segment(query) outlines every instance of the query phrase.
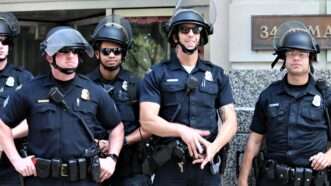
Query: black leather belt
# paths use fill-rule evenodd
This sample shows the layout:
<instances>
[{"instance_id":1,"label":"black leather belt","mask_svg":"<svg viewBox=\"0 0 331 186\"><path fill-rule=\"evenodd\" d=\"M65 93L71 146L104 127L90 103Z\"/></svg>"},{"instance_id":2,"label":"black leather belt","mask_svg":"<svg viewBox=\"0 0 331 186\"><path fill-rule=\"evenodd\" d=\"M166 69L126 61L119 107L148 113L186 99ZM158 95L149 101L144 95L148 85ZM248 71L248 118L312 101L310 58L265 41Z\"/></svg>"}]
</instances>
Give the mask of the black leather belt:
<instances>
[{"instance_id":1,"label":"black leather belt","mask_svg":"<svg viewBox=\"0 0 331 186\"><path fill-rule=\"evenodd\" d=\"M279 181L284 184L291 183L295 186L299 186L303 185L306 186L310 186L312 182L316 186L322 186L326 183L328 186L327 171L315 171L310 168L298 167L291 167L285 164L280 164L273 160L267 160L264 165L264 173L268 178L273 180L274 179Z\"/></svg>"},{"instance_id":2,"label":"black leather belt","mask_svg":"<svg viewBox=\"0 0 331 186\"><path fill-rule=\"evenodd\" d=\"M38 177L45 178L51 177L54 178L66 177L67 178L71 181L83 180L87 178L88 172L88 167L89 163L86 158L73 159L65 162L65 163L58 159L53 159L35 158L35 163L37 174Z\"/></svg>"}]
</instances>

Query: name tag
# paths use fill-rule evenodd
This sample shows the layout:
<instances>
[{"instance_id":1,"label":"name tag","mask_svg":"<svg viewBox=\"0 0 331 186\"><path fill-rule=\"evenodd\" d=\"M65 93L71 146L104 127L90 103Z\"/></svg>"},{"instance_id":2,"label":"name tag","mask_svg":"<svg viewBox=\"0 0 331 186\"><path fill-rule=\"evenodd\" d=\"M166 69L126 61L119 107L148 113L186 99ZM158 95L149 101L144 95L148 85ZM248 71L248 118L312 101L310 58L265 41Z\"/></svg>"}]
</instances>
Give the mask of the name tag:
<instances>
[{"instance_id":1,"label":"name tag","mask_svg":"<svg viewBox=\"0 0 331 186\"><path fill-rule=\"evenodd\" d=\"M165 81L170 82L178 82L180 80L176 79L168 79Z\"/></svg>"},{"instance_id":2,"label":"name tag","mask_svg":"<svg viewBox=\"0 0 331 186\"><path fill-rule=\"evenodd\" d=\"M268 107L278 107L279 105L279 103L273 103L268 105L270 106Z\"/></svg>"},{"instance_id":3,"label":"name tag","mask_svg":"<svg viewBox=\"0 0 331 186\"><path fill-rule=\"evenodd\" d=\"M41 100L37 100L37 103L49 103L49 99L39 99Z\"/></svg>"}]
</instances>

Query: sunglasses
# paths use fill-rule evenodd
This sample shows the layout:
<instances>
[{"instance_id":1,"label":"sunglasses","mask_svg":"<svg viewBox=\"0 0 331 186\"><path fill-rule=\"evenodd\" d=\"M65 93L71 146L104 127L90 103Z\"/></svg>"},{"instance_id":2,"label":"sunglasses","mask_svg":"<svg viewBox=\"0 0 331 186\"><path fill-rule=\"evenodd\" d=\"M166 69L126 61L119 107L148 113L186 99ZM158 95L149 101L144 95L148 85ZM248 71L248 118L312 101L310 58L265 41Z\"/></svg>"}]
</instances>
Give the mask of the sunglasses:
<instances>
[{"instance_id":1,"label":"sunglasses","mask_svg":"<svg viewBox=\"0 0 331 186\"><path fill-rule=\"evenodd\" d=\"M59 53L68 54L71 52L71 53L76 54L80 54L82 51L82 49L78 48L61 48L63 49L59 50Z\"/></svg>"},{"instance_id":2,"label":"sunglasses","mask_svg":"<svg viewBox=\"0 0 331 186\"><path fill-rule=\"evenodd\" d=\"M113 53L114 55L118 55L122 54L123 50L123 48L101 48L100 50L102 54L106 56L110 55L110 53Z\"/></svg>"},{"instance_id":3,"label":"sunglasses","mask_svg":"<svg viewBox=\"0 0 331 186\"><path fill-rule=\"evenodd\" d=\"M1 38L0 41L2 45L9 45L11 43L10 39L6 38Z\"/></svg>"},{"instance_id":4,"label":"sunglasses","mask_svg":"<svg viewBox=\"0 0 331 186\"><path fill-rule=\"evenodd\" d=\"M180 26L179 28L179 32L181 32L183 34L187 34L192 30L193 33L195 34L199 34L202 30L203 28L200 26L190 27L184 26Z\"/></svg>"}]
</instances>

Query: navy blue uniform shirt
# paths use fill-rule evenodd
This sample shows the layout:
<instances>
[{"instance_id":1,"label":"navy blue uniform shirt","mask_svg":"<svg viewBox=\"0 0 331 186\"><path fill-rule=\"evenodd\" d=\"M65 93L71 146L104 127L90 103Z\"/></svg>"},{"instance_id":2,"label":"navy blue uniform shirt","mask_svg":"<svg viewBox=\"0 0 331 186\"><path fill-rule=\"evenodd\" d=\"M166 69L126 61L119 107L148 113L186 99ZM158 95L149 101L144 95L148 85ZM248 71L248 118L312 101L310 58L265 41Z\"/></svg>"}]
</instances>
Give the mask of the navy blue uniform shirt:
<instances>
[{"instance_id":1,"label":"navy blue uniform shirt","mask_svg":"<svg viewBox=\"0 0 331 186\"><path fill-rule=\"evenodd\" d=\"M31 80L33 78L32 74L28 71L10 64L6 64L5 68L1 71L0 72L0 106L1 110L4 104L11 94L12 94L18 89L22 86L22 84L26 82ZM17 182L18 182L17 177L14 176L17 174L10 162L4 153L3 153L1 158L0 159L0 184L4 182L6 184ZM20 148L22 140L15 140L15 142L16 146ZM8 182L11 181L13 182Z\"/></svg>"},{"instance_id":2,"label":"navy blue uniform shirt","mask_svg":"<svg viewBox=\"0 0 331 186\"><path fill-rule=\"evenodd\" d=\"M186 72L180 63L177 57L172 58L172 59L153 66L151 71L145 75L144 81L142 83L140 94L140 102L153 102L159 104L160 106L159 116L170 122L175 122L183 124L193 128L208 130L211 132L210 140L217 136L218 128L218 123L217 109L223 106L234 102L228 76L224 74L223 69L207 61L199 59L195 67L191 73ZM197 80L196 88L188 89L186 83L191 75Z\"/></svg>"},{"instance_id":3,"label":"navy blue uniform shirt","mask_svg":"<svg viewBox=\"0 0 331 186\"><path fill-rule=\"evenodd\" d=\"M323 108L326 101L322 98L321 94L316 88L316 83L312 76L310 76L308 84L304 87L298 88L291 86L287 83L287 75L284 79L273 83L266 89L261 94L256 104L255 110L252 123L250 129L254 132L265 135L266 139L266 156L277 161L294 166L302 166L309 167L309 157L319 152L325 152L327 147L327 124Z\"/></svg>"},{"instance_id":4,"label":"navy blue uniform shirt","mask_svg":"<svg viewBox=\"0 0 331 186\"><path fill-rule=\"evenodd\" d=\"M30 80L33 78L32 74L28 71L21 68L15 67L15 66L11 64L7 64L5 68L1 71L0 72L0 104L2 108L4 102L8 97L11 94L17 89L19 89L21 85L25 82Z\"/></svg>"},{"instance_id":5,"label":"navy blue uniform shirt","mask_svg":"<svg viewBox=\"0 0 331 186\"><path fill-rule=\"evenodd\" d=\"M10 98L7 105L1 113L0 118L10 127L14 127L26 118L29 126L28 143L28 149L30 154L49 159L54 158L58 158L65 160L82 157L85 149L89 148L93 143L85 131L79 118L75 116L64 108L62 104L57 104L50 100L48 96L49 92L52 87L56 86L56 82L51 75L45 75L37 78L27 83ZM107 129L112 129L121 121L115 105L113 101L104 90L87 78L79 75L77 75L72 81L63 93L65 95L64 100L70 109L81 116L85 121L88 127L93 131L96 126L100 124Z\"/></svg>"},{"instance_id":6,"label":"navy blue uniform shirt","mask_svg":"<svg viewBox=\"0 0 331 186\"><path fill-rule=\"evenodd\" d=\"M137 99L138 99L138 92L137 90L139 82L139 78L128 71L121 68L118 75L114 80L110 81L103 79L98 68L97 67L94 71L87 75L93 81L104 88L108 92L115 102L119 111L123 123L125 127L125 135L128 135L140 126L138 121L139 113L139 107Z\"/></svg>"}]
</instances>

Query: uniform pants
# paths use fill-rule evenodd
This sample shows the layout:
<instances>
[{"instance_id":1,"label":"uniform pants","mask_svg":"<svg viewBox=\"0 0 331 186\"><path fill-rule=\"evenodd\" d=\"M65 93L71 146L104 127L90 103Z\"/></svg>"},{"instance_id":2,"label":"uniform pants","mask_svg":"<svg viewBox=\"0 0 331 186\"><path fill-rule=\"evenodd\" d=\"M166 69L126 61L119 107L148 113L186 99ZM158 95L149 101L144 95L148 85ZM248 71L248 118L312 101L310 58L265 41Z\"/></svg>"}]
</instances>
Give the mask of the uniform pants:
<instances>
[{"instance_id":1,"label":"uniform pants","mask_svg":"<svg viewBox=\"0 0 331 186\"><path fill-rule=\"evenodd\" d=\"M155 178L153 184L155 186L220 186L221 184L221 179L219 174L213 175L210 172L209 165L207 166L202 170L200 168L200 164L196 165L194 165L190 162L185 163L183 167L184 167L183 172L181 172L179 167L177 163L173 160L171 160L157 170L155 174Z\"/></svg>"},{"instance_id":2,"label":"uniform pants","mask_svg":"<svg viewBox=\"0 0 331 186\"><path fill-rule=\"evenodd\" d=\"M25 179L25 186L98 186L96 185L98 184L91 180L87 180L72 182L65 179L67 178L44 178L32 177L28 177L26 178Z\"/></svg>"},{"instance_id":3,"label":"uniform pants","mask_svg":"<svg viewBox=\"0 0 331 186\"><path fill-rule=\"evenodd\" d=\"M290 183L284 184L279 181L275 179L269 179L265 176L260 180L259 184L260 182L259 186L294 186L294 183ZM314 182L313 184L312 182L310 186L315 186ZM303 185L302 183L301 185Z\"/></svg>"},{"instance_id":4,"label":"uniform pants","mask_svg":"<svg viewBox=\"0 0 331 186\"><path fill-rule=\"evenodd\" d=\"M1 164L0 169L0 186L20 186L20 180L19 175L15 170L10 164Z\"/></svg>"}]
</instances>

